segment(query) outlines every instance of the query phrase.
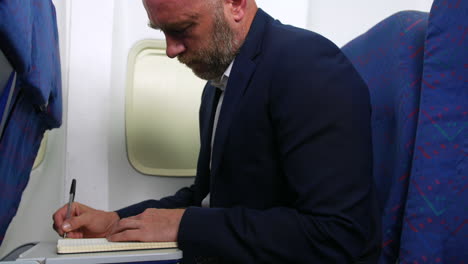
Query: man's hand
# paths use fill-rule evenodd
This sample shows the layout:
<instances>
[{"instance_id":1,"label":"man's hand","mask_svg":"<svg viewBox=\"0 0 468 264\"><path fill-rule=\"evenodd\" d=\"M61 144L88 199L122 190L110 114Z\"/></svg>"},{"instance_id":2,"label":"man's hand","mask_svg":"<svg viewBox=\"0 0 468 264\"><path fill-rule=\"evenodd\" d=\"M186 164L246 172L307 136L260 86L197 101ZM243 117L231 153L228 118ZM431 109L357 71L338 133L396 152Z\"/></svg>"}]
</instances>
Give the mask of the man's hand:
<instances>
[{"instance_id":1,"label":"man's hand","mask_svg":"<svg viewBox=\"0 0 468 264\"><path fill-rule=\"evenodd\" d=\"M67 205L65 205L54 213L53 217L54 223L53 227L61 237L66 232L68 238L89 238L106 237L118 222L120 218L115 212L107 212L94 209L79 203L73 203L70 219L66 220Z\"/></svg>"},{"instance_id":2,"label":"man's hand","mask_svg":"<svg viewBox=\"0 0 468 264\"><path fill-rule=\"evenodd\" d=\"M120 220L118 224L114 226L114 228L111 233L107 238L110 241L118 242L119 241L130 241L153 242L176 242L181 219L185 211L184 209L147 209L141 214Z\"/></svg>"}]
</instances>

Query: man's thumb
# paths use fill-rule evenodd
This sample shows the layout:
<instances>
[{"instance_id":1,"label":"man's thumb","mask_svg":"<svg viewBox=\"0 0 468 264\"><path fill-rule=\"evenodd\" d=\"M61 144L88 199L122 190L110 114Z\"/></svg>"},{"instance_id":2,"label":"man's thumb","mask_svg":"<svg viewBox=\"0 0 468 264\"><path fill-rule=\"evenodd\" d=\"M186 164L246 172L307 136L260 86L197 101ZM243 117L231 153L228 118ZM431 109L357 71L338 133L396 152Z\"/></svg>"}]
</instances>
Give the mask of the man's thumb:
<instances>
[{"instance_id":1,"label":"man's thumb","mask_svg":"<svg viewBox=\"0 0 468 264\"><path fill-rule=\"evenodd\" d=\"M64 222L62 226L63 231L68 232L72 230L72 229L71 225L68 220Z\"/></svg>"},{"instance_id":2,"label":"man's thumb","mask_svg":"<svg viewBox=\"0 0 468 264\"><path fill-rule=\"evenodd\" d=\"M71 218L63 222L62 229L66 232L70 232L80 228L81 227L87 224L88 215L86 214L82 214L82 215Z\"/></svg>"}]
</instances>

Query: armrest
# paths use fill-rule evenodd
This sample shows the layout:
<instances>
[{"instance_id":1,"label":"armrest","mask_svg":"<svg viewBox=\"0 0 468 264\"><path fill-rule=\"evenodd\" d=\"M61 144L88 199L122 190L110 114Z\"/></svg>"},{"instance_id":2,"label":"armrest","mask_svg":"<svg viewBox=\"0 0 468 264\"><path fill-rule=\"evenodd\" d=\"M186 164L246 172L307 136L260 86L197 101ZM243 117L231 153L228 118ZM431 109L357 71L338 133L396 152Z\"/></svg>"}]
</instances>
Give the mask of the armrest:
<instances>
[{"instance_id":1,"label":"armrest","mask_svg":"<svg viewBox=\"0 0 468 264\"><path fill-rule=\"evenodd\" d=\"M32 263L36 264L36 262L27 261L13 262L13 261L17 260L17 259L20 255L36 245L38 243L27 243L29 244L25 244L18 247L9 253L4 257L0 260L0 264L12 263L17 264L28 264Z\"/></svg>"}]
</instances>

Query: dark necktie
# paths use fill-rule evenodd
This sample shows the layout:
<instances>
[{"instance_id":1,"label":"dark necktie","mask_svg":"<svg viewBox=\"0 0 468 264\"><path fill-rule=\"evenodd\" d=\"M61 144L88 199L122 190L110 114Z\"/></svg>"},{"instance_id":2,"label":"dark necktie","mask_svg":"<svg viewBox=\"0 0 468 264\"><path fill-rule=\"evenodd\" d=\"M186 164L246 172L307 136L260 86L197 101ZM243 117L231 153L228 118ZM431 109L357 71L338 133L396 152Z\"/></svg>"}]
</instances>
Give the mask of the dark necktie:
<instances>
[{"instance_id":1,"label":"dark necktie","mask_svg":"<svg viewBox=\"0 0 468 264\"><path fill-rule=\"evenodd\" d=\"M211 115L210 120L210 130L211 134L213 132L214 124L216 113L217 108L222 92L222 90L218 88L215 88L215 93L213 102ZM213 135L210 137L210 141L211 143L211 139Z\"/></svg>"}]
</instances>

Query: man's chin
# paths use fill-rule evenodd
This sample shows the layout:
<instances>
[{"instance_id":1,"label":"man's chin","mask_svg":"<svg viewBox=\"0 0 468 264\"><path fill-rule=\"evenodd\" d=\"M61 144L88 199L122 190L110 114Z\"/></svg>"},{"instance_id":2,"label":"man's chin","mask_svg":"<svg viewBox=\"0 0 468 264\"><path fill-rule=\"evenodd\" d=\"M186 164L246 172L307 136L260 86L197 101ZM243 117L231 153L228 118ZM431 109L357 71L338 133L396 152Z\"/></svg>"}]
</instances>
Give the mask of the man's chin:
<instances>
[{"instance_id":1,"label":"man's chin","mask_svg":"<svg viewBox=\"0 0 468 264\"><path fill-rule=\"evenodd\" d=\"M202 79L207 81L212 80L218 78L223 74L221 73L223 72L219 73L213 69L213 66L207 64L199 61L187 61L181 60L179 57L179 61L184 64L193 71L194 74L198 77Z\"/></svg>"},{"instance_id":2,"label":"man's chin","mask_svg":"<svg viewBox=\"0 0 468 264\"><path fill-rule=\"evenodd\" d=\"M204 72L202 71L198 71L192 68L193 73L198 77L201 79L209 81L210 80L212 80L217 78L217 76L215 76L211 73Z\"/></svg>"},{"instance_id":3,"label":"man's chin","mask_svg":"<svg viewBox=\"0 0 468 264\"><path fill-rule=\"evenodd\" d=\"M199 63L193 63L189 64L186 64L186 66L190 68L196 76L207 81L210 80L217 78L216 74L213 74L213 72L207 69L206 65Z\"/></svg>"}]
</instances>

